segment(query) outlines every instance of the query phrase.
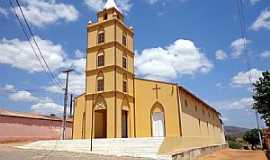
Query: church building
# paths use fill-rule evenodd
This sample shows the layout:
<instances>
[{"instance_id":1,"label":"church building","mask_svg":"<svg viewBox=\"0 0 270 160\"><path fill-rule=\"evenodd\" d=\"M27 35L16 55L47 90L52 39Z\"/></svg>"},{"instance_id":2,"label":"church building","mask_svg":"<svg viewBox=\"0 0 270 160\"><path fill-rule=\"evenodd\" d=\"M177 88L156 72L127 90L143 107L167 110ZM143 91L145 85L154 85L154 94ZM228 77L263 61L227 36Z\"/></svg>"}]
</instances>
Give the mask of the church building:
<instances>
[{"instance_id":1,"label":"church building","mask_svg":"<svg viewBox=\"0 0 270 160\"><path fill-rule=\"evenodd\" d=\"M97 13L97 23L89 22L87 26L87 45L86 82L85 93L77 97L75 101L75 106L73 130L73 139L108 138L129 138L152 137L163 137L167 141L169 146L177 146L177 142L195 144L225 144L223 124L220 118L220 113L208 104L180 85L173 83L137 78L134 73L134 32L133 28L126 25L124 19L124 15L113 0L108 0L103 10Z\"/></svg>"}]
</instances>

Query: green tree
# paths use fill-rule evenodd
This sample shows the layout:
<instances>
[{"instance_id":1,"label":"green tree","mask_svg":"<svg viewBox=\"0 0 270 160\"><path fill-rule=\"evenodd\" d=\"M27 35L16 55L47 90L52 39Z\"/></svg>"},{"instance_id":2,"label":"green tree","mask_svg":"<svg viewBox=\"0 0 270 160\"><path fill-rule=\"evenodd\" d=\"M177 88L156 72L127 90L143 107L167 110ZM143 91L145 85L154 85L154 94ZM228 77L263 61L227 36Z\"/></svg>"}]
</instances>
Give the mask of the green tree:
<instances>
[{"instance_id":1,"label":"green tree","mask_svg":"<svg viewBox=\"0 0 270 160\"><path fill-rule=\"evenodd\" d=\"M253 129L248 131L244 134L243 138L245 141L252 145L252 149L256 149L254 148L259 144L260 144L259 134L259 130L260 132L262 131L257 129Z\"/></svg>"},{"instance_id":2,"label":"green tree","mask_svg":"<svg viewBox=\"0 0 270 160\"><path fill-rule=\"evenodd\" d=\"M254 88L254 93L253 97L254 101L253 109L254 109L259 113L261 114L262 119L264 119L267 126L270 127L270 75L269 71L267 71L262 73L263 77L259 78L259 80L255 83L252 85L256 88Z\"/></svg>"}]
</instances>

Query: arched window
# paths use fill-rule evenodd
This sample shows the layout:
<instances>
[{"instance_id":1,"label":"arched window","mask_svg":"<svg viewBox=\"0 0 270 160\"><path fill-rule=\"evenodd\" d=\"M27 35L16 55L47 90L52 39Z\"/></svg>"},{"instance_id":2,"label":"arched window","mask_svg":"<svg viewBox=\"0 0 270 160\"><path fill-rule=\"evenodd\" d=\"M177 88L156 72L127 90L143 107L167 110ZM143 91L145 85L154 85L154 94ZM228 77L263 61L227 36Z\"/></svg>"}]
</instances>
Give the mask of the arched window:
<instances>
[{"instance_id":1,"label":"arched window","mask_svg":"<svg viewBox=\"0 0 270 160\"><path fill-rule=\"evenodd\" d=\"M106 42L105 41L105 34L104 30L102 30L98 32L98 44Z\"/></svg>"},{"instance_id":2,"label":"arched window","mask_svg":"<svg viewBox=\"0 0 270 160\"><path fill-rule=\"evenodd\" d=\"M123 92L127 93L128 89L128 84L127 75L124 74L123 77Z\"/></svg>"},{"instance_id":3,"label":"arched window","mask_svg":"<svg viewBox=\"0 0 270 160\"><path fill-rule=\"evenodd\" d=\"M122 67L126 69L127 69L127 54L123 54L122 59Z\"/></svg>"},{"instance_id":4,"label":"arched window","mask_svg":"<svg viewBox=\"0 0 270 160\"><path fill-rule=\"evenodd\" d=\"M127 34L124 32L123 31L122 38L122 44L126 46L127 42Z\"/></svg>"},{"instance_id":5,"label":"arched window","mask_svg":"<svg viewBox=\"0 0 270 160\"><path fill-rule=\"evenodd\" d=\"M100 92L104 91L104 76L102 72L100 72L97 77L97 91Z\"/></svg>"},{"instance_id":6,"label":"arched window","mask_svg":"<svg viewBox=\"0 0 270 160\"><path fill-rule=\"evenodd\" d=\"M105 59L103 50L100 50L98 54L97 55L97 66L100 67L105 65Z\"/></svg>"},{"instance_id":7,"label":"arched window","mask_svg":"<svg viewBox=\"0 0 270 160\"><path fill-rule=\"evenodd\" d=\"M103 20L107 20L108 19L108 15L109 14L105 13L103 19Z\"/></svg>"}]
</instances>

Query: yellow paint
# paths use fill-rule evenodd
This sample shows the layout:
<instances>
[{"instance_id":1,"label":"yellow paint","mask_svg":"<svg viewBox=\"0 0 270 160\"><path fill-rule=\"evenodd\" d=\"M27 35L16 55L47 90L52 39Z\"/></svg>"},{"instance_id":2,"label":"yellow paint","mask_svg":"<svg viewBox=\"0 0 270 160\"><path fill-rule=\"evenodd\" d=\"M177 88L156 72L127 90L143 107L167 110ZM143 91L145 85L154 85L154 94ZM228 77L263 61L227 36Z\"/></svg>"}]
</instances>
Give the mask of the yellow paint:
<instances>
[{"instance_id":1,"label":"yellow paint","mask_svg":"<svg viewBox=\"0 0 270 160\"><path fill-rule=\"evenodd\" d=\"M113 8L98 12L98 22L87 25L87 33L88 37L87 44L86 87L86 93L76 98L73 139L88 139L92 136L98 138L102 137L111 138L118 138L122 137L122 117L123 111L127 111L127 123L128 137L152 137L154 124L152 115L156 112L163 112L164 118L164 126L165 140L160 151L161 153L170 152L184 147L201 146L224 143L224 133L223 126L219 119L220 114L207 104L182 87L176 84L135 78L134 73L134 61L133 30L125 25L123 15ZM98 75L103 75L104 79L104 91L100 92L97 91L97 79ZM97 67L97 56L100 52L104 53L105 59L105 66ZM100 44L97 43L98 32L105 32L105 42ZM123 56L127 57L127 68L123 68L122 60ZM123 92L123 80L127 80L127 93ZM127 40L126 46L122 44L122 36L126 34ZM104 20L106 13L108 18Z\"/></svg>"}]
</instances>

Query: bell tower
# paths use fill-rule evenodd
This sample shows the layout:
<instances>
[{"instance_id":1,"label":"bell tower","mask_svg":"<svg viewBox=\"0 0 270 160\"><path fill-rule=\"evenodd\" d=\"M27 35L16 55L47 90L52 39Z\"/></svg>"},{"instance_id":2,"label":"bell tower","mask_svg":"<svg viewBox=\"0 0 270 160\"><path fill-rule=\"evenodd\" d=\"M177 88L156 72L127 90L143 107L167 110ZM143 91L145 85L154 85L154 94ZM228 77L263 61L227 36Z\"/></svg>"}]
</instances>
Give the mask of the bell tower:
<instances>
[{"instance_id":1,"label":"bell tower","mask_svg":"<svg viewBox=\"0 0 270 160\"><path fill-rule=\"evenodd\" d=\"M85 138L93 137L94 138L121 138L134 137L135 133L134 128L134 56L133 39L134 33L132 27L127 27L124 21L124 16L113 0L108 0L103 9L97 13L97 22L89 22L87 26L87 52L86 75L86 104L85 110L86 116L85 125L89 126L90 129L85 131Z\"/></svg>"}]
</instances>

